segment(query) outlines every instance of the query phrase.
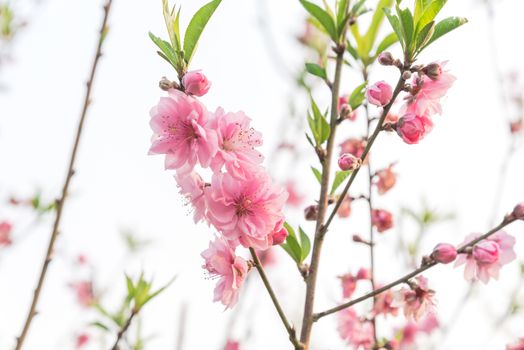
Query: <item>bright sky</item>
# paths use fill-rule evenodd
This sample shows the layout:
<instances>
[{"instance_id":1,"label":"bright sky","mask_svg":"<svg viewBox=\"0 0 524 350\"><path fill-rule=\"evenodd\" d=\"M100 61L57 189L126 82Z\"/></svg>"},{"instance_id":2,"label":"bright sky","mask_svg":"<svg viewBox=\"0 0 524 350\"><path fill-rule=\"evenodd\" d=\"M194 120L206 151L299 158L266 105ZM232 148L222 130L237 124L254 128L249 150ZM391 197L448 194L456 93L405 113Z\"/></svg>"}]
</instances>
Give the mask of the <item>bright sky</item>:
<instances>
[{"instance_id":1,"label":"bright sky","mask_svg":"<svg viewBox=\"0 0 524 350\"><path fill-rule=\"evenodd\" d=\"M115 0L110 19L111 27L98 74L70 198L66 208L55 260L51 266L39 309L40 313L32 327L26 349L51 350L72 348L71 337L95 317L79 309L67 284L91 274L71 269L71 260L79 253L85 253L95 265L95 279L106 292L104 302L115 307L124 290L123 271L135 276L143 268L160 285L176 274L178 280L143 312L143 332L151 337L147 349L174 349L182 305L187 305L185 349L220 349L230 313L211 301L214 281L205 279L200 254L213 234L206 225L195 226L183 206L170 173L163 171L162 158L147 156L150 136L148 111L163 93L156 86L162 75L174 76L168 65L158 58L146 32L150 31L166 38L160 1L131 1ZM407 146L394 136L382 136L373 151L374 163L382 167L398 159L399 183L392 193L379 199L380 205L397 213L402 205L418 209L423 198L440 212L457 212L457 220L433 228L423 244L426 252L442 240L459 244L467 233L488 230L500 165L508 146L506 109L501 103L494 74L485 9L479 1L450 1L441 16L466 16L471 22L435 44L421 57L421 61L448 60L448 66L458 78L431 135L418 146ZM0 199L14 193L29 195L41 187L48 199L59 194L102 12L101 1L42 0L12 52L16 62L0 72L9 89L0 94ZM268 154L278 142L280 121L287 113L288 98L294 95L292 82L270 54L259 26L261 16L269 23L278 56L284 61L286 69L297 70L305 54L293 39L301 30L304 13L297 1L265 0L224 0L201 39L192 68L202 68L214 85L203 101L212 111L219 105L228 110L244 110L265 137L264 153ZM0 253L0 348L10 348L23 322L47 243L50 222L43 223L21 243ZM440 342L436 349L499 349L522 334L522 315L492 338L489 331L492 320L502 311L518 276L518 263L502 270L500 282L490 283L476 302L469 303L446 342ZM320 278L317 311L333 305L338 301L338 282L335 276L367 263L367 251L350 243L351 233L366 232L367 218L364 208L357 205L350 221L336 223L326 242ZM255 329L247 346L250 350L288 348L286 336L258 279L244 295L249 298L232 333L234 337L243 337L249 324ZM522 29L523 2L497 1L495 29L501 71L523 71L523 50L516 40ZM438 297L441 320L447 323L466 286L461 270L446 266L427 273ZM278 269L268 271L294 323L300 320L303 294L301 280L284 254ZM386 283L405 271L394 251L399 230L393 230L381 237L378 247L377 279ZM521 148L510 166L498 215L503 214L524 198L524 154ZM125 227L155 242L138 257L126 260L118 232ZM336 333L335 316L320 321L315 329L315 349L340 349L344 348ZM275 174L291 173L305 192L315 184L308 168L315 160L311 155L289 171L277 168L286 162L267 164ZM516 254L524 261L524 225L518 223L508 230L519 237ZM204 0L182 2L182 19L185 24ZM29 216L1 207L0 218L13 217L20 227ZM386 79L392 83L396 76L382 66L372 76L372 80ZM358 76L348 73L342 87L349 92L359 83ZM347 124L340 135L359 134L361 125ZM291 222L300 223L300 212L289 214ZM316 93L322 102L326 92L319 89ZM317 191L308 193L308 201L313 201ZM382 327L383 335L389 335L389 327ZM407 224L406 237L414 236ZM302 223L312 233L311 223ZM293 141L306 144L301 137Z\"/></svg>"}]
</instances>

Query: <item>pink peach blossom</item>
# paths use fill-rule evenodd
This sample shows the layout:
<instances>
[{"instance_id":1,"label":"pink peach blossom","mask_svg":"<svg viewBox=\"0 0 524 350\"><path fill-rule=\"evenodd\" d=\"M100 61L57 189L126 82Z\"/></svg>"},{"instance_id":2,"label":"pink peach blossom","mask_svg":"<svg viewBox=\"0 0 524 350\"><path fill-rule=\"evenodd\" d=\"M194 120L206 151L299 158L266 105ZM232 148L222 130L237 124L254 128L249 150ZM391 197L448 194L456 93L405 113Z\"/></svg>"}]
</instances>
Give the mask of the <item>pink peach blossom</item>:
<instances>
[{"instance_id":1,"label":"pink peach blossom","mask_svg":"<svg viewBox=\"0 0 524 350\"><path fill-rule=\"evenodd\" d=\"M517 134L521 132L524 128L524 121L523 119L519 119L521 120L514 121L510 123L510 132L513 134Z\"/></svg>"},{"instance_id":2,"label":"pink peach blossom","mask_svg":"<svg viewBox=\"0 0 524 350\"><path fill-rule=\"evenodd\" d=\"M389 212L385 210L381 209L373 209L371 213L371 220L374 227L376 227L377 231L381 233L392 228L393 226L393 215Z\"/></svg>"},{"instance_id":3,"label":"pink peach blossom","mask_svg":"<svg viewBox=\"0 0 524 350\"><path fill-rule=\"evenodd\" d=\"M431 312L434 312L435 304L433 297L435 292L428 288L427 279L422 276L415 277L415 282L410 282L410 288L402 288L394 294L394 300L392 305L396 307L403 307L405 317L409 319L413 319L416 321L420 320L423 316Z\"/></svg>"},{"instance_id":4,"label":"pink peach blossom","mask_svg":"<svg viewBox=\"0 0 524 350\"><path fill-rule=\"evenodd\" d=\"M389 191L396 183L396 176L395 171L394 173L392 169L395 164L391 164L391 165L384 169L382 169L376 172L376 176L377 180L375 182L376 188L377 186L378 193L382 195Z\"/></svg>"},{"instance_id":5,"label":"pink peach blossom","mask_svg":"<svg viewBox=\"0 0 524 350\"><path fill-rule=\"evenodd\" d=\"M402 349L407 346L414 344L419 330L417 324L411 321L408 321L404 327L400 330L400 348Z\"/></svg>"},{"instance_id":6,"label":"pink peach blossom","mask_svg":"<svg viewBox=\"0 0 524 350\"><path fill-rule=\"evenodd\" d=\"M343 298L351 298L351 297L355 291L357 286L357 277L350 273L345 274L337 277L341 280L342 294Z\"/></svg>"},{"instance_id":7,"label":"pink peach blossom","mask_svg":"<svg viewBox=\"0 0 524 350\"><path fill-rule=\"evenodd\" d=\"M200 175L194 171L188 173L178 172L174 176L179 188L179 193L187 199L187 205L191 204L194 211L193 217L195 224L204 218L206 211L206 205L204 193L206 189L206 185Z\"/></svg>"},{"instance_id":8,"label":"pink peach blossom","mask_svg":"<svg viewBox=\"0 0 524 350\"><path fill-rule=\"evenodd\" d=\"M346 195L342 201L340 206L337 211L337 215L342 218L346 218L350 216L351 212L351 208L352 198L348 195Z\"/></svg>"},{"instance_id":9,"label":"pink peach blossom","mask_svg":"<svg viewBox=\"0 0 524 350\"><path fill-rule=\"evenodd\" d=\"M438 79L433 80L425 75L415 77L412 82L413 89L413 93L401 110L403 112L408 112L408 111L417 115L428 115L441 114L442 112L440 101L445 95L456 79L456 78L447 71L442 71Z\"/></svg>"},{"instance_id":10,"label":"pink peach blossom","mask_svg":"<svg viewBox=\"0 0 524 350\"><path fill-rule=\"evenodd\" d=\"M223 350L240 350L240 343L238 341L228 340Z\"/></svg>"},{"instance_id":11,"label":"pink peach blossom","mask_svg":"<svg viewBox=\"0 0 524 350\"><path fill-rule=\"evenodd\" d=\"M157 106L152 108L150 125L154 133L150 150L150 154L166 154L165 165L166 169L183 169L187 172L191 171L198 161L204 167L208 166L218 150L218 142L216 132L208 126L208 113L204 106L194 98L174 89L170 89L167 97L162 97Z\"/></svg>"},{"instance_id":12,"label":"pink peach blossom","mask_svg":"<svg viewBox=\"0 0 524 350\"><path fill-rule=\"evenodd\" d=\"M358 317L354 309L350 308L346 308L338 313L338 330L340 337L346 341L354 349L359 349L370 350L374 343L373 326L371 322L367 321L361 321Z\"/></svg>"},{"instance_id":13,"label":"pink peach blossom","mask_svg":"<svg viewBox=\"0 0 524 350\"><path fill-rule=\"evenodd\" d=\"M349 153L345 153L339 156L338 162L339 168L343 171L351 171L356 169L360 167L361 163L361 159L356 157Z\"/></svg>"},{"instance_id":14,"label":"pink peach blossom","mask_svg":"<svg viewBox=\"0 0 524 350\"><path fill-rule=\"evenodd\" d=\"M216 237L215 240L210 242L208 249L200 254L205 260L203 267L208 271L211 277L219 279L214 291L214 302L219 301L228 308L233 307L237 302L240 289L243 284L248 272L248 264L243 258L236 256L234 251L228 242L222 238Z\"/></svg>"},{"instance_id":15,"label":"pink peach blossom","mask_svg":"<svg viewBox=\"0 0 524 350\"><path fill-rule=\"evenodd\" d=\"M380 81L367 88L367 98L370 103L377 106L381 107L387 105L391 99L393 91L391 86L384 81Z\"/></svg>"},{"instance_id":16,"label":"pink peach blossom","mask_svg":"<svg viewBox=\"0 0 524 350\"><path fill-rule=\"evenodd\" d=\"M420 141L432 130L433 126L431 119L424 115L419 115L412 113L408 113L400 118L397 124L397 134L408 144L416 144Z\"/></svg>"},{"instance_id":17,"label":"pink peach blossom","mask_svg":"<svg viewBox=\"0 0 524 350\"><path fill-rule=\"evenodd\" d=\"M210 190L206 192L206 200L208 211L206 215L209 221L229 240L238 242L245 247L251 247L259 249L267 249L272 243L272 235L281 230L283 219L282 209L287 199L287 194L282 187L272 184L271 180L265 171L260 171L251 178L241 181L226 173L214 173Z\"/></svg>"},{"instance_id":18,"label":"pink peach blossom","mask_svg":"<svg viewBox=\"0 0 524 350\"><path fill-rule=\"evenodd\" d=\"M211 128L216 131L218 138L218 150L211 162L211 167L214 172L218 172L225 166L226 171L238 179L245 179L255 172L257 168L263 161L263 155L254 148L262 146L262 137L260 133L253 129L250 125L251 119L246 116L243 112L231 113L226 113L219 107L210 123Z\"/></svg>"},{"instance_id":19,"label":"pink peach blossom","mask_svg":"<svg viewBox=\"0 0 524 350\"><path fill-rule=\"evenodd\" d=\"M341 155L345 153L348 153L360 159L367 144L368 143L364 140L355 138L350 138L345 141L341 144L340 145L341 149L340 154Z\"/></svg>"},{"instance_id":20,"label":"pink peach blossom","mask_svg":"<svg viewBox=\"0 0 524 350\"><path fill-rule=\"evenodd\" d=\"M70 286L72 287L76 295L77 301L81 306L85 307L89 307L93 304L95 300L93 291L92 282L90 281L80 281L71 284Z\"/></svg>"},{"instance_id":21,"label":"pink peach blossom","mask_svg":"<svg viewBox=\"0 0 524 350\"><path fill-rule=\"evenodd\" d=\"M75 343L76 343L76 349L80 349L84 347L88 343L90 339L89 335L85 333L80 333L82 334L77 335Z\"/></svg>"},{"instance_id":22,"label":"pink peach blossom","mask_svg":"<svg viewBox=\"0 0 524 350\"><path fill-rule=\"evenodd\" d=\"M392 290L390 289L376 296L375 302L373 310L373 314L376 316L381 314L385 316L389 314L394 315L392 316L397 316L398 312L398 307L393 306L394 302L394 295ZM376 286L379 287L381 286Z\"/></svg>"},{"instance_id":23,"label":"pink peach blossom","mask_svg":"<svg viewBox=\"0 0 524 350\"><path fill-rule=\"evenodd\" d=\"M435 330L440 327L440 323L438 319L436 314L432 312L431 312L426 315L426 317L421 320L418 325L420 331L426 333L426 334L430 334Z\"/></svg>"},{"instance_id":24,"label":"pink peach blossom","mask_svg":"<svg viewBox=\"0 0 524 350\"><path fill-rule=\"evenodd\" d=\"M292 207L296 208L300 207L305 198L303 194L298 191L296 184L294 181L288 181L285 185L286 190L288 193L288 198L286 204Z\"/></svg>"},{"instance_id":25,"label":"pink peach blossom","mask_svg":"<svg viewBox=\"0 0 524 350\"><path fill-rule=\"evenodd\" d=\"M207 77L203 74L201 70L196 70L194 71L190 71L185 74L182 79L182 84L184 88L186 93L190 95L201 96L205 95L211 87L211 82L208 81Z\"/></svg>"},{"instance_id":26,"label":"pink peach blossom","mask_svg":"<svg viewBox=\"0 0 524 350\"><path fill-rule=\"evenodd\" d=\"M507 345L506 350L524 350L524 338L523 338L518 341L518 342L511 345Z\"/></svg>"},{"instance_id":27,"label":"pink peach blossom","mask_svg":"<svg viewBox=\"0 0 524 350\"><path fill-rule=\"evenodd\" d=\"M486 239L475 244L471 252L464 254L460 254L455 263L455 267L465 264L464 276L466 280L470 281L479 280L486 284L489 282L490 278L498 279L500 268L515 259L516 255L514 251L515 238L509 235L503 231L499 231ZM480 236L479 234L470 234L461 245L462 247Z\"/></svg>"},{"instance_id":28,"label":"pink peach blossom","mask_svg":"<svg viewBox=\"0 0 524 350\"><path fill-rule=\"evenodd\" d=\"M2 221L1 223L0 221L0 247L9 245L12 243L11 236L12 228L12 224L6 221Z\"/></svg>"},{"instance_id":29,"label":"pink peach blossom","mask_svg":"<svg viewBox=\"0 0 524 350\"><path fill-rule=\"evenodd\" d=\"M339 97L338 108L339 113L340 113L342 118L352 121L355 121L357 117L357 113L356 110L351 110L351 106L349 104L349 97L348 95L344 95Z\"/></svg>"}]
</instances>

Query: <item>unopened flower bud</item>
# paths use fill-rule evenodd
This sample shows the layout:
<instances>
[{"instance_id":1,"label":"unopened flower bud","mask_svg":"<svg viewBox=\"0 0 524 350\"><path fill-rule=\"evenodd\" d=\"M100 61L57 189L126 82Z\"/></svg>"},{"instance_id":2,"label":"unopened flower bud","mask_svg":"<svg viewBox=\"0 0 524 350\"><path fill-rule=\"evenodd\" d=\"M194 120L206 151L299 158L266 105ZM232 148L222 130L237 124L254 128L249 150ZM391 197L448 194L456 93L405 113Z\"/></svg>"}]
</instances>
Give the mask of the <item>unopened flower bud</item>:
<instances>
[{"instance_id":1,"label":"unopened flower bud","mask_svg":"<svg viewBox=\"0 0 524 350\"><path fill-rule=\"evenodd\" d=\"M522 119L520 120L511 122L510 125L510 132L513 134L517 134L522 131L524 127L524 123Z\"/></svg>"},{"instance_id":2,"label":"unopened flower bud","mask_svg":"<svg viewBox=\"0 0 524 350\"><path fill-rule=\"evenodd\" d=\"M177 84L173 82L172 82L165 77L161 77L163 78L159 81L159 86L161 90L167 91L172 88L175 86L172 84Z\"/></svg>"},{"instance_id":3,"label":"unopened flower bud","mask_svg":"<svg viewBox=\"0 0 524 350\"><path fill-rule=\"evenodd\" d=\"M357 273L356 278L358 280L366 280L371 279L371 274L369 270L370 269L364 268L360 268Z\"/></svg>"},{"instance_id":4,"label":"unopened flower bud","mask_svg":"<svg viewBox=\"0 0 524 350\"><path fill-rule=\"evenodd\" d=\"M392 97L392 88L389 84L384 81L380 81L367 88L367 98L370 103L377 106L381 107L387 105L390 101Z\"/></svg>"},{"instance_id":5,"label":"unopened flower bud","mask_svg":"<svg viewBox=\"0 0 524 350\"><path fill-rule=\"evenodd\" d=\"M318 205L311 205L307 207L306 207L304 211L304 215L306 220L310 221L314 221L317 220L318 216Z\"/></svg>"},{"instance_id":6,"label":"unopened flower bud","mask_svg":"<svg viewBox=\"0 0 524 350\"><path fill-rule=\"evenodd\" d=\"M382 52L378 57L378 61L381 65L388 66L392 65L394 61L394 59L390 52Z\"/></svg>"},{"instance_id":7,"label":"unopened flower bud","mask_svg":"<svg viewBox=\"0 0 524 350\"><path fill-rule=\"evenodd\" d=\"M340 109L340 118L343 119L352 119L350 115L352 114L352 110L350 105L346 103L347 104L343 104Z\"/></svg>"},{"instance_id":8,"label":"unopened flower bud","mask_svg":"<svg viewBox=\"0 0 524 350\"><path fill-rule=\"evenodd\" d=\"M275 245L279 245L283 243L286 239L288 235L288 232L285 227L281 227L281 229L277 231L273 232L272 237L272 244Z\"/></svg>"},{"instance_id":9,"label":"unopened flower bud","mask_svg":"<svg viewBox=\"0 0 524 350\"><path fill-rule=\"evenodd\" d=\"M410 71L404 71L402 74L402 79L404 80L408 80L410 79L412 74L411 73Z\"/></svg>"},{"instance_id":10,"label":"unopened flower bud","mask_svg":"<svg viewBox=\"0 0 524 350\"><path fill-rule=\"evenodd\" d=\"M447 264L453 262L456 258L457 257L457 253L456 249L453 245L445 243L441 243L434 247L431 257L436 261L443 264Z\"/></svg>"},{"instance_id":11,"label":"unopened flower bud","mask_svg":"<svg viewBox=\"0 0 524 350\"><path fill-rule=\"evenodd\" d=\"M524 220L524 203L519 203L514 209L512 214L515 218L520 220Z\"/></svg>"},{"instance_id":12,"label":"unopened flower bud","mask_svg":"<svg viewBox=\"0 0 524 350\"><path fill-rule=\"evenodd\" d=\"M182 83L184 87L186 93L190 95L201 96L205 95L208 91L211 85L206 76L199 70L195 70L197 71L192 71L188 72L184 75L182 79Z\"/></svg>"},{"instance_id":13,"label":"unopened flower bud","mask_svg":"<svg viewBox=\"0 0 524 350\"><path fill-rule=\"evenodd\" d=\"M356 169L359 168L362 162L360 158L358 158L349 153L345 153L340 156L338 160L338 164L341 170L346 171L351 170L351 171Z\"/></svg>"},{"instance_id":14,"label":"unopened flower bud","mask_svg":"<svg viewBox=\"0 0 524 350\"><path fill-rule=\"evenodd\" d=\"M432 80L438 80L440 77L442 73L442 67L440 64L436 63L430 63L422 69L423 73L427 76Z\"/></svg>"},{"instance_id":15,"label":"unopened flower bud","mask_svg":"<svg viewBox=\"0 0 524 350\"><path fill-rule=\"evenodd\" d=\"M492 264L498 261L500 253L500 248L499 244L494 241L489 240L485 240L476 244L473 248L472 254L474 259L480 264Z\"/></svg>"}]
</instances>

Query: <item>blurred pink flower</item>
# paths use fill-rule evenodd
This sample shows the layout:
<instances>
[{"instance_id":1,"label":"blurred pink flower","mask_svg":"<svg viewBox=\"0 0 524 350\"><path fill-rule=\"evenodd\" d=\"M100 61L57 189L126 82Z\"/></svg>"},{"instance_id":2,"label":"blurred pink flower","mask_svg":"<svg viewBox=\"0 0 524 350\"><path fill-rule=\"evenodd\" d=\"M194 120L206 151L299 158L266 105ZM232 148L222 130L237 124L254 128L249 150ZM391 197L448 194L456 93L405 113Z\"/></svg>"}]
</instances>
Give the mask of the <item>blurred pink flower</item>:
<instances>
[{"instance_id":1,"label":"blurred pink flower","mask_svg":"<svg viewBox=\"0 0 524 350\"><path fill-rule=\"evenodd\" d=\"M371 213L371 220L374 227L376 227L377 231L381 233L392 228L393 226L393 215L389 212L385 210L381 209L373 209Z\"/></svg>"},{"instance_id":2,"label":"blurred pink flower","mask_svg":"<svg viewBox=\"0 0 524 350\"><path fill-rule=\"evenodd\" d=\"M392 305L396 307L402 307L406 318L418 321L425 315L431 312L434 312L435 307L435 303L433 299L434 292L428 288L427 279L422 276L415 277L415 282L410 282L410 288L402 288L394 294L394 300Z\"/></svg>"},{"instance_id":3,"label":"blurred pink flower","mask_svg":"<svg viewBox=\"0 0 524 350\"><path fill-rule=\"evenodd\" d=\"M298 191L296 187L296 183L293 181L288 181L285 185L286 189L288 193L288 198L286 204L290 206L295 207L297 208L301 206L301 205L304 200L304 195Z\"/></svg>"},{"instance_id":4,"label":"blurred pink flower","mask_svg":"<svg viewBox=\"0 0 524 350\"><path fill-rule=\"evenodd\" d=\"M394 295L391 289L390 289L376 296L373 312L374 316L381 314L385 316L389 314L394 315L392 316L397 316L398 312L398 307L392 305L394 301ZM376 286L379 287L381 286Z\"/></svg>"},{"instance_id":5,"label":"blurred pink flower","mask_svg":"<svg viewBox=\"0 0 524 350\"><path fill-rule=\"evenodd\" d=\"M80 333L82 334L77 335L76 340L76 349L80 349L84 347L88 343L90 339L89 335L85 333Z\"/></svg>"},{"instance_id":6,"label":"blurred pink flower","mask_svg":"<svg viewBox=\"0 0 524 350\"><path fill-rule=\"evenodd\" d=\"M166 169L179 169L183 167L186 172L191 171L198 161L204 167L209 166L211 159L217 154L218 144L216 132L210 129L207 122L209 113L201 103L194 98L174 89L170 89L167 97L161 97L158 105L152 108L150 125L154 133L150 150L150 154L166 154L165 165Z\"/></svg>"},{"instance_id":7,"label":"blurred pink flower","mask_svg":"<svg viewBox=\"0 0 524 350\"><path fill-rule=\"evenodd\" d=\"M94 302L94 296L92 282L90 281L78 281L80 282L75 282L70 285L73 289L76 295L77 301L81 306L86 307L90 307Z\"/></svg>"},{"instance_id":8,"label":"blurred pink flower","mask_svg":"<svg viewBox=\"0 0 524 350\"><path fill-rule=\"evenodd\" d=\"M515 238L509 235L503 231L499 231L486 239L478 243L473 247L472 252L464 254L460 254L455 263L455 267L465 264L464 276L466 280L470 281L479 280L486 284L489 282L490 278L498 279L500 269L503 265L507 264L515 259L516 255L513 248L515 244ZM479 237L479 234L472 234L467 236L465 240L461 245L462 246Z\"/></svg>"},{"instance_id":9,"label":"blurred pink flower","mask_svg":"<svg viewBox=\"0 0 524 350\"><path fill-rule=\"evenodd\" d=\"M348 153L360 159L366 146L367 142L361 139L354 138L350 138L340 144L341 149L340 154L341 155L345 153Z\"/></svg>"},{"instance_id":10,"label":"blurred pink flower","mask_svg":"<svg viewBox=\"0 0 524 350\"><path fill-rule=\"evenodd\" d=\"M401 110L404 112L411 112L417 115L427 115L429 116L442 113L442 108L440 102L441 98L444 97L448 90L452 85L456 78L447 71L442 71L439 77L434 80L424 75L415 77L412 82L413 93Z\"/></svg>"},{"instance_id":11,"label":"blurred pink flower","mask_svg":"<svg viewBox=\"0 0 524 350\"><path fill-rule=\"evenodd\" d=\"M207 77L203 74L201 70L196 70L194 71L190 71L185 74L182 79L182 84L184 88L186 93L190 95L201 96L205 95L211 87L211 82L208 81Z\"/></svg>"},{"instance_id":12,"label":"blurred pink flower","mask_svg":"<svg viewBox=\"0 0 524 350\"><path fill-rule=\"evenodd\" d=\"M12 224L6 221L2 221L1 223L0 221L0 247L9 245L12 243L11 236L12 228Z\"/></svg>"},{"instance_id":13,"label":"blurred pink flower","mask_svg":"<svg viewBox=\"0 0 524 350\"><path fill-rule=\"evenodd\" d=\"M348 195L346 195L341 203L341 204L337 211L337 215L342 218L346 218L350 216L351 212L351 206L352 200L350 196Z\"/></svg>"},{"instance_id":14,"label":"blurred pink flower","mask_svg":"<svg viewBox=\"0 0 524 350\"><path fill-rule=\"evenodd\" d=\"M420 141L432 130L433 126L431 119L424 115L419 115L412 113L407 113L398 120L397 127L397 134L408 144L416 144Z\"/></svg>"},{"instance_id":15,"label":"blurred pink flower","mask_svg":"<svg viewBox=\"0 0 524 350\"><path fill-rule=\"evenodd\" d=\"M208 220L229 240L240 243L245 247L252 247L258 249L267 249L272 243L272 235L281 230L283 219L282 209L287 199L287 192L279 186L272 184L271 180L266 172L260 171L251 178L244 181L236 179L227 173L214 173L210 190L206 191L207 215Z\"/></svg>"},{"instance_id":16,"label":"blurred pink flower","mask_svg":"<svg viewBox=\"0 0 524 350\"><path fill-rule=\"evenodd\" d=\"M507 345L506 350L524 350L524 338L523 338L518 341L518 342L511 345Z\"/></svg>"},{"instance_id":17,"label":"blurred pink flower","mask_svg":"<svg viewBox=\"0 0 524 350\"><path fill-rule=\"evenodd\" d=\"M219 278L214 291L214 302L219 301L228 308L233 307L237 302L239 292L248 272L248 267L247 263L243 258L236 256L234 251L227 241L216 236L215 240L210 242L208 249L200 254L205 260L203 267L207 270L212 278Z\"/></svg>"},{"instance_id":18,"label":"blurred pink flower","mask_svg":"<svg viewBox=\"0 0 524 350\"><path fill-rule=\"evenodd\" d=\"M366 93L367 95L368 102L372 104L380 107L384 106L388 104L392 97L392 88L389 84L384 81L380 81L370 86L369 86Z\"/></svg>"},{"instance_id":19,"label":"blurred pink flower","mask_svg":"<svg viewBox=\"0 0 524 350\"><path fill-rule=\"evenodd\" d=\"M355 349L362 348L366 350L370 350L374 343L373 326L371 322L367 321L361 321L358 317L353 308L346 308L338 313L338 330L340 337Z\"/></svg>"},{"instance_id":20,"label":"blurred pink flower","mask_svg":"<svg viewBox=\"0 0 524 350\"><path fill-rule=\"evenodd\" d=\"M350 273L345 274L337 277L340 279L342 288L342 292L343 298L347 298L346 299L351 297L355 291L357 286L357 277Z\"/></svg>"},{"instance_id":21,"label":"blurred pink flower","mask_svg":"<svg viewBox=\"0 0 524 350\"><path fill-rule=\"evenodd\" d=\"M240 350L240 343L236 341L230 340L228 340L223 350Z\"/></svg>"},{"instance_id":22,"label":"blurred pink flower","mask_svg":"<svg viewBox=\"0 0 524 350\"><path fill-rule=\"evenodd\" d=\"M204 194L206 186L203 180L198 173L192 171L186 174L184 173L176 172L175 176L174 176L178 186L180 194L187 199L187 204L191 204L193 208L194 212L193 218L195 223L199 221L204 218L206 210L206 206Z\"/></svg>"},{"instance_id":23,"label":"blurred pink flower","mask_svg":"<svg viewBox=\"0 0 524 350\"><path fill-rule=\"evenodd\" d=\"M382 195L389 191L396 183L396 175L392 169L395 164L390 164L387 168L377 171L376 174L377 179L375 183L377 187L378 193Z\"/></svg>"},{"instance_id":24,"label":"blurred pink flower","mask_svg":"<svg viewBox=\"0 0 524 350\"><path fill-rule=\"evenodd\" d=\"M250 126L251 119L246 116L243 112L231 113L226 113L219 107L209 125L217 133L218 141L218 150L211 162L211 167L214 172L218 172L225 166L226 171L236 178L241 179L245 179L250 176L263 161L263 155L254 148L262 146L262 136Z\"/></svg>"}]
</instances>

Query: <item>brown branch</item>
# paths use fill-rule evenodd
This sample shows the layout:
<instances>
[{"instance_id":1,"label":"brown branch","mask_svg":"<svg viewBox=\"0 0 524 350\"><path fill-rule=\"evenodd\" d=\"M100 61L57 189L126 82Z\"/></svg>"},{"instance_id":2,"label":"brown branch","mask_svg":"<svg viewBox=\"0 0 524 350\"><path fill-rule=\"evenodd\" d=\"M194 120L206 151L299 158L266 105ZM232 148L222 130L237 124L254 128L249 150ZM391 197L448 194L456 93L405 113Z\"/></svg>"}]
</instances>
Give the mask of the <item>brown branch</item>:
<instances>
[{"instance_id":1,"label":"brown branch","mask_svg":"<svg viewBox=\"0 0 524 350\"><path fill-rule=\"evenodd\" d=\"M438 264L436 261L431 261L415 270L396 280L386 285L360 297L325 311L314 314L314 321L317 321L321 318L350 307L363 301L376 296L402 283L407 283L410 279L431 268ZM467 250L473 247L477 243L489 237L511 223L517 220L515 217L506 217L499 225L477 238L465 244L458 249L457 248L457 253L462 254L467 253Z\"/></svg>"},{"instance_id":2,"label":"brown branch","mask_svg":"<svg viewBox=\"0 0 524 350\"><path fill-rule=\"evenodd\" d=\"M90 97L97 67L101 53L102 46L107 30L107 23L112 1L108 0L104 7L104 14L101 28L99 32L98 44L91 68L90 76L88 82L81 115L78 123L77 130L65 179L62 190L61 197L57 201L55 220L52 229L46 255L44 260L28 314L27 314L23 329L20 335L17 339L15 350L21 350L27 336L30 326L36 314L36 309L50 263L53 257L54 246L59 233L60 223L70 183L75 171L74 168L80 140L86 115L90 104Z\"/></svg>"},{"instance_id":3,"label":"brown branch","mask_svg":"<svg viewBox=\"0 0 524 350\"><path fill-rule=\"evenodd\" d=\"M126 322L118 332L117 337L114 344L111 348L111 350L119 350L119 349L118 345L120 341L129 328L131 324L134 317L138 314L138 310L133 309L129 317Z\"/></svg>"},{"instance_id":4,"label":"brown branch","mask_svg":"<svg viewBox=\"0 0 524 350\"><path fill-rule=\"evenodd\" d=\"M252 248L248 248L251 254L254 261L255 266L272 301L276 309L278 314L282 321L288 333L291 342L296 350L301 350L305 348L298 340L296 336L296 332L294 328L290 323L287 318L269 281L261 263L254 249Z\"/></svg>"}]
</instances>

